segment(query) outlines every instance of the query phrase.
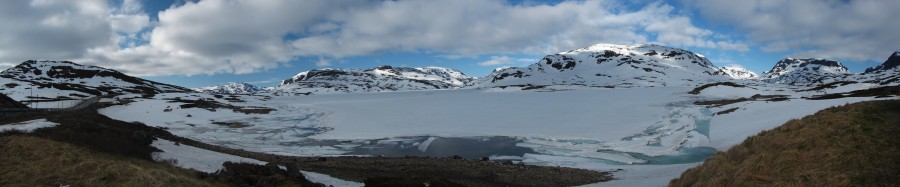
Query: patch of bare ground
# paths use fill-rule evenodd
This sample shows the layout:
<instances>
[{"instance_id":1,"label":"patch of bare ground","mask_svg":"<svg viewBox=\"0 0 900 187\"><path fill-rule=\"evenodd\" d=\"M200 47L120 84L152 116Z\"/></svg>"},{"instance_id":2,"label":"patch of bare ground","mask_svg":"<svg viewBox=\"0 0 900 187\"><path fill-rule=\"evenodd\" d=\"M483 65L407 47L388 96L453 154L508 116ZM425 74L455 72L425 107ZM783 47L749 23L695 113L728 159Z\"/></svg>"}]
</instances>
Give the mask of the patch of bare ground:
<instances>
[{"instance_id":1,"label":"patch of bare ground","mask_svg":"<svg viewBox=\"0 0 900 187\"><path fill-rule=\"evenodd\" d=\"M763 95L757 94L748 98L740 97L742 98L732 99L713 100L697 101L693 103L696 105L700 105L710 107L717 107L736 103L748 101L784 101L789 99L787 95Z\"/></svg>"},{"instance_id":2,"label":"patch of bare ground","mask_svg":"<svg viewBox=\"0 0 900 187\"><path fill-rule=\"evenodd\" d=\"M168 99L172 102L185 103L180 106L182 108L200 108L205 109L211 111L215 111L218 109L227 109L242 113L249 114L267 114L276 109L263 107L259 107L237 106L231 105L218 102L212 99L187 100L179 98L175 98L173 99Z\"/></svg>"},{"instance_id":3,"label":"patch of bare ground","mask_svg":"<svg viewBox=\"0 0 900 187\"><path fill-rule=\"evenodd\" d=\"M829 108L798 120L792 120L779 127L748 138L742 143L724 152L719 152L704 163L683 173L680 178L670 182L669 186L896 186L900 185L900 138L896 138L900 131L900 100L887 100L885 101L870 101Z\"/></svg>"},{"instance_id":4,"label":"patch of bare ground","mask_svg":"<svg viewBox=\"0 0 900 187\"><path fill-rule=\"evenodd\" d=\"M398 158L378 157L339 157L320 159L313 158L281 157L277 162L288 163L293 163L304 169L328 174L335 177L358 181L363 181L368 179L389 178L407 179L412 178L428 178L439 179L468 186L573 186L608 181L612 179L611 175L607 172L600 172L580 169L557 167L532 166L517 164L506 164L488 161L447 158L433 158L411 157Z\"/></svg>"},{"instance_id":5,"label":"patch of bare ground","mask_svg":"<svg viewBox=\"0 0 900 187\"><path fill-rule=\"evenodd\" d=\"M213 124L220 125L229 127L230 128L241 128L251 126L247 124L248 123L237 121L215 121L211 123Z\"/></svg>"},{"instance_id":6,"label":"patch of bare ground","mask_svg":"<svg viewBox=\"0 0 900 187\"><path fill-rule=\"evenodd\" d=\"M802 92L805 91L815 91L819 90L837 88L838 86L842 86L850 84L859 83L855 81L836 81L838 82L834 82L822 85L812 88L804 90L797 90Z\"/></svg>"},{"instance_id":7,"label":"patch of bare ground","mask_svg":"<svg viewBox=\"0 0 900 187\"><path fill-rule=\"evenodd\" d=\"M696 95L700 93L703 90L710 87L717 86L727 86L739 88L743 87L747 87L745 85L741 85L736 83L730 82L716 82L718 83L713 83L702 85L693 89L687 93L689 94Z\"/></svg>"},{"instance_id":8,"label":"patch of bare ground","mask_svg":"<svg viewBox=\"0 0 900 187\"><path fill-rule=\"evenodd\" d=\"M857 90L849 92L818 95L807 98L807 99L812 100L821 100L834 99L848 97L873 97L880 98L887 97L900 96L900 86L885 86L883 87L879 87L861 90Z\"/></svg>"},{"instance_id":9,"label":"patch of bare ground","mask_svg":"<svg viewBox=\"0 0 900 187\"><path fill-rule=\"evenodd\" d=\"M721 111L717 112L713 115L722 115L730 113L735 111L739 109L739 107L733 107L735 108L731 108Z\"/></svg>"}]
</instances>

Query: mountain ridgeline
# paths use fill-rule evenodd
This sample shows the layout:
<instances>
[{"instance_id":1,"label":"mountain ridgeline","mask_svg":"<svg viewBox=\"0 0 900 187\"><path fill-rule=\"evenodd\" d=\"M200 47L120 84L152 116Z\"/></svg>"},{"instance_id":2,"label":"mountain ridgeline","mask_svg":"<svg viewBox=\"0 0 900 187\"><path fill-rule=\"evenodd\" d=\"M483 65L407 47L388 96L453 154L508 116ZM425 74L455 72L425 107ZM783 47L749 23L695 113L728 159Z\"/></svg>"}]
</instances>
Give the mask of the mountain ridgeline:
<instances>
[{"instance_id":1,"label":"mountain ridgeline","mask_svg":"<svg viewBox=\"0 0 900 187\"><path fill-rule=\"evenodd\" d=\"M498 88L559 85L616 88L668 86L686 86L740 79L765 83L804 87L823 85L838 82L868 83L883 85L900 84L900 51L894 53L881 65L866 69L864 73L854 74L839 62L833 60L813 58L786 58L776 63L771 70L759 75L739 66L717 67L702 55L687 50L651 44L628 45L596 44L589 47L548 55L537 62L525 67L509 67L496 69L488 76L481 78L472 77L454 69L439 67L395 67L386 65L367 69L320 69L301 72L290 78L283 80L276 88L264 89L245 83L234 83L191 90L183 87L151 81L123 74L115 70L63 61L27 61L0 73L0 92L17 101L48 101L56 99L78 99L98 95L131 93L138 94L151 94L171 92L202 92L216 94L249 94L269 92L281 95L382 92L468 88Z\"/></svg>"},{"instance_id":2,"label":"mountain ridgeline","mask_svg":"<svg viewBox=\"0 0 900 187\"><path fill-rule=\"evenodd\" d=\"M461 72L453 69L440 67L421 67L417 68L403 67L394 67L385 65L374 68L362 70L356 69L345 70L339 69L326 69L305 71L298 74L289 79L283 80L277 88L275 88L275 92L282 92L316 94L339 93L376 92L421 90L444 89L454 89L461 88L470 84L475 78L468 76Z\"/></svg>"},{"instance_id":3,"label":"mountain ridgeline","mask_svg":"<svg viewBox=\"0 0 900 187\"><path fill-rule=\"evenodd\" d=\"M122 94L126 93L145 94L152 94L170 92L191 92L191 90L183 87L156 82L127 75L115 70L95 66L83 65L67 61L38 61L30 60L8 69L0 72L0 92L16 100L30 100L83 98L95 95Z\"/></svg>"},{"instance_id":4,"label":"mountain ridgeline","mask_svg":"<svg viewBox=\"0 0 900 187\"><path fill-rule=\"evenodd\" d=\"M882 64L878 66L874 67L868 68L865 70L864 74L868 74L873 73L888 71L896 71L899 69L896 67L900 66L900 51L896 51Z\"/></svg>"},{"instance_id":5,"label":"mountain ridgeline","mask_svg":"<svg viewBox=\"0 0 900 187\"><path fill-rule=\"evenodd\" d=\"M764 72L761 77L764 82L793 85L806 85L827 83L835 79L844 78L852 74L847 67L843 66L840 62L826 59L796 58L786 58L776 63L774 67L769 71Z\"/></svg>"},{"instance_id":6,"label":"mountain ridgeline","mask_svg":"<svg viewBox=\"0 0 900 187\"><path fill-rule=\"evenodd\" d=\"M848 68L839 62L827 59L811 58L788 58L781 60L770 70L763 73L759 79L765 82L775 84L781 84L795 86L816 86L839 82L849 83L856 82L869 83L883 85L891 85L900 83L900 52L894 52L885 62L880 65L866 69L865 72L858 74L851 73Z\"/></svg>"},{"instance_id":7,"label":"mountain ridgeline","mask_svg":"<svg viewBox=\"0 0 900 187\"><path fill-rule=\"evenodd\" d=\"M757 74L751 71L739 66L725 66L720 69L727 75L734 79L758 79L759 77Z\"/></svg>"},{"instance_id":8,"label":"mountain ridgeline","mask_svg":"<svg viewBox=\"0 0 900 187\"><path fill-rule=\"evenodd\" d=\"M234 83L230 83L223 85L206 87L198 88L194 89L195 91L204 93L215 94L251 94L263 91L265 90L251 84L246 83L242 82L236 82Z\"/></svg>"},{"instance_id":9,"label":"mountain ridgeline","mask_svg":"<svg viewBox=\"0 0 900 187\"><path fill-rule=\"evenodd\" d=\"M197 89L202 92L225 94L264 92L270 91L278 94L295 95L378 92L471 88L535 87L557 85L616 88L692 85L721 81L738 80L760 81L764 83L797 86L814 86L837 82L860 82L886 84L897 81L899 74L894 71L900 59L900 53L895 53L882 65L871 68L861 75L855 75L839 62L826 59L800 58L787 58L776 63L772 69L760 75L739 66L717 67L702 55L687 50L652 44L626 45L597 44L588 47L546 56L536 63L525 67L511 67L497 68L488 76L481 78L473 78L453 69L437 67L404 67L382 66L366 69L321 69L305 71L283 81L274 90L262 90L246 84L234 84Z\"/></svg>"},{"instance_id":10,"label":"mountain ridgeline","mask_svg":"<svg viewBox=\"0 0 900 187\"><path fill-rule=\"evenodd\" d=\"M589 47L546 56L538 62L529 66L508 68L496 71L482 80L479 86L484 87L527 85L580 85L596 87L631 87L681 85L692 82L730 79L725 72L715 66L703 56L686 50L652 44L630 45L597 44Z\"/></svg>"}]
</instances>

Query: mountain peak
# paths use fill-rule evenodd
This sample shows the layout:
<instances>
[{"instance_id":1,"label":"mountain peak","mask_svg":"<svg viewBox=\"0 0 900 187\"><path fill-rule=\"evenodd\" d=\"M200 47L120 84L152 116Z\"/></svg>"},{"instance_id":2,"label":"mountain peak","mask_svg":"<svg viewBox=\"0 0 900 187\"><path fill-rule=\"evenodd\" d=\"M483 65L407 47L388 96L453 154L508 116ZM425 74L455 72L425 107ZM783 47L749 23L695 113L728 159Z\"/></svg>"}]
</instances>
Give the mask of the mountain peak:
<instances>
[{"instance_id":1,"label":"mountain peak","mask_svg":"<svg viewBox=\"0 0 900 187\"><path fill-rule=\"evenodd\" d=\"M213 86L207 87L197 88L193 90L204 93L217 94L250 94L258 92L263 91L263 89L248 83L242 82L231 82L224 85Z\"/></svg>"},{"instance_id":2,"label":"mountain peak","mask_svg":"<svg viewBox=\"0 0 900 187\"><path fill-rule=\"evenodd\" d=\"M875 67L868 68L863 72L866 74L878 71L883 71L893 69L897 69L898 66L900 66L900 51L896 51L884 62L880 65Z\"/></svg>"},{"instance_id":3,"label":"mountain peak","mask_svg":"<svg viewBox=\"0 0 900 187\"><path fill-rule=\"evenodd\" d=\"M482 86L489 87L520 85L576 85L610 87L619 86L629 87L638 86L663 86L701 80L727 78L722 71L711 63L704 57L691 51L654 44L623 45L600 43L587 47L563 52L546 56L538 62L527 67L518 67L498 69L480 83Z\"/></svg>"},{"instance_id":4,"label":"mountain peak","mask_svg":"<svg viewBox=\"0 0 900 187\"><path fill-rule=\"evenodd\" d=\"M735 79L752 79L759 78L757 74L749 70L748 70L741 66L735 65L728 65L720 68L725 72L725 74Z\"/></svg>"},{"instance_id":5,"label":"mountain peak","mask_svg":"<svg viewBox=\"0 0 900 187\"><path fill-rule=\"evenodd\" d=\"M848 68L844 66L839 62L833 60L818 58L786 58L776 63L771 70L764 72L761 78L765 82L785 84L796 85L806 85L816 83L822 83L827 80L838 77L843 77L851 74Z\"/></svg>"},{"instance_id":6,"label":"mountain peak","mask_svg":"<svg viewBox=\"0 0 900 187\"><path fill-rule=\"evenodd\" d=\"M127 75L117 71L96 66L83 65L68 61L42 61L28 60L16 66L0 72L0 83L8 86L0 91L12 98L21 101L27 98L37 99L66 98L76 97L80 98L89 97L89 95L98 95L132 93L141 94L152 94L168 92L191 92L186 88L147 80ZM48 95L32 96L31 88L39 90L53 90L39 93L56 93L52 96Z\"/></svg>"},{"instance_id":7,"label":"mountain peak","mask_svg":"<svg viewBox=\"0 0 900 187\"><path fill-rule=\"evenodd\" d=\"M383 92L388 91L420 90L437 89L451 89L460 88L470 83L474 78L468 76L459 71L450 68L438 67L397 67L386 65L364 70L356 69L324 69L304 71L296 75L289 79L283 80L275 90L281 92L308 93L314 93L318 94L327 93Z\"/></svg>"}]
</instances>

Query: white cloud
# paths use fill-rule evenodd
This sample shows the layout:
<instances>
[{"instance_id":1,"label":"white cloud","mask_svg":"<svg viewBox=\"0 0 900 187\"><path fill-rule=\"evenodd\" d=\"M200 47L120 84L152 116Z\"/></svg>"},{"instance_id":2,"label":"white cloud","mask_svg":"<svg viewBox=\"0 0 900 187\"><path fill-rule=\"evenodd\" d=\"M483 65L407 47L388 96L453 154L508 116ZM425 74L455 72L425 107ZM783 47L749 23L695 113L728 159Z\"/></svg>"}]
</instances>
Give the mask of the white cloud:
<instances>
[{"instance_id":1,"label":"white cloud","mask_svg":"<svg viewBox=\"0 0 900 187\"><path fill-rule=\"evenodd\" d=\"M343 1L339 3L327 1L315 1L311 2L297 1L206 0L194 3L189 2L181 6L168 9L159 13L159 20L149 32L133 36L148 40L146 45L122 48L108 46L93 48L79 61L123 70L136 75L207 74L216 73L251 73L261 70L274 68L294 58L294 50L282 38L289 33L301 33L315 21L346 4L352 4L357 1Z\"/></svg>"},{"instance_id":2,"label":"white cloud","mask_svg":"<svg viewBox=\"0 0 900 187\"><path fill-rule=\"evenodd\" d=\"M108 21L109 9L105 0L85 0L83 1L0 1L0 24L3 28L0 32L0 63L11 64L17 64L28 59L71 59L81 57L87 49L98 46L111 45L115 43L113 30Z\"/></svg>"},{"instance_id":3,"label":"white cloud","mask_svg":"<svg viewBox=\"0 0 900 187\"><path fill-rule=\"evenodd\" d=\"M331 62L323 57L320 56L318 60L315 63L315 65L320 67L331 66L332 64Z\"/></svg>"},{"instance_id":4,"label":"white cloud","mask_svg":"<svg viewBox=\"0 0 900 187\"><path fill-rule=\"evenodd\" d=\"M422 49L466 56L488 53L513 53L550 54L587 46L596 42L629 43L649 42L644 32L658 33L664 43L697 47L718 48L720 41L711 38L711 31L694 27L686 17L672 16L672 6L661 4L651 4L637 11L623 11L624 7L613 2L601 1L568 1L553 5L515 6L506 4L502 1L459 0L455 1L387 1L375 6L362 7L338 16L331 17L332 21L324 24L342 23L340 27L323 34L308 36L292 42L299 55L326 55L338 57L369 54L387 51L414 51ZM745 47L724 47L730 49L746 51ZM740 45L731 42L721 44Z\"/></svg>"},{"instance_id":5,"label":"white cloud","mask_svg":"<svg viewBox=\"0 0 900 187\"><path fill-rule=\"evenodd\" d=\"M745 52L749 50L749 48L746 44L729 41L725 41L721 40L722 36L714 36L714 33L710 30L694 27L689 17L677 17L668 20L650 23L645 30L657 33L656 41L664 44L676 46L698 47L705 48L715 48L727 50L731 50Z\"/></svg>"},{"instance_id":6,"label":"white cloud","mask_svg":"<svg viewBox=\"0 0 900 187\"><path fill-rule=\"evenodd\" d=\"M510 57L506 56L493 56L489 58L491 59L490 60L479 63L478 64L478 65L483 66L490 66L503 65L511 63L512 59Z\"/></svg>"},{"instance_id":7,"label":"white cloud","mask_svg":"<svg viewBox=\"0 0 900 187\"><path fill-rule=\"evenodd\" d=\"M123 0L121 6L119 7L113 7L113 12L117 13L118 14L140 14L144 12L143 9L142 1L140 0Z\"/></svg>"},{"instance_id":8,"label":"white cloud","mask_svg":"<svg viewBox=\"0 0 900 187\"><path fill-rule=\"evenodd\" d=\"M461 57L489 54L516 54L545 55L587 46L597 42L620 43L663 43L668 45L746 51L747 45L696 26L686 17L674 14L673 6L654 2L636 10L616 2L602 0L590 1L566 1L556 4L531 4L514 5L500 0L473 0L429 1L425 0L381 1L350 0L345 1L247 0L207 0L188 3L159 12L158 22L151 22L138 0L124 0L119 7L109 7L106 1L55 1L35 0L30 3L22 1L0 1L0 25L16 25L0 31L0 63L20 62L27 59L61 59L113 68L137 75L156 75L230 73L249 73L277 67L297 57L322 57L315 65L330 66L330 59L387 52L409 51ZM485 64L510 64L518 60L509 59L504 62L481 62Z\"/></svg>"},{"instance_id":9,"label":"white cloud","mask_svg":"<svg viewBox=\"0 0 900 187\"><path fill-rule=\"evenodd\" d=\"M508 56L491 56L489 60L482 62L478 63L479 66L488 66L509 65L526 65L538 62L539 60L540 59L519 58L515 59Z\"/></svg>"},{"instance_id":10,"label":"white cloud","mask_svg":"<svg viewBox=\"0 0 900 187\"><path fill-rule=\"evenodd\" d=\"M125 15L127 14L118 14L116 15L111 15L110 19L111 25L113 30L128 33L135 33L146 27L150 25L150 18L145 14Z\"/></svg>"},{"instance_id":11,"label":"white cloud","mask_svg":"<svg viewBox=\"0 0 900 187\"><path fill-rule=\"evenodd\" d=\"M867 60L882 61L892 52L898 49L900 25L900 10L900 1L858 0L792 0L770 1L731 1L709 0L683 0L684 4L695 8L710 21L736 27L736 31L746 33L750 41L761 46L762 50L773 52L794 51L790 56L832 58L850 60Z\"/></svg>"}]
</instances>

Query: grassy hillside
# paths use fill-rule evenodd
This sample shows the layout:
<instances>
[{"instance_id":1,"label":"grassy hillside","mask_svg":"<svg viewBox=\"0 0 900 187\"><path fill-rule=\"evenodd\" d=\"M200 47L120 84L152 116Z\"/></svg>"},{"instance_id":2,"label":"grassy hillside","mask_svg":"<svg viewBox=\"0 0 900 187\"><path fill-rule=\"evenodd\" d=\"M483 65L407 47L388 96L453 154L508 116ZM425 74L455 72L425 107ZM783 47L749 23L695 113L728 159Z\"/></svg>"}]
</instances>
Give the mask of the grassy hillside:
<instances>
[{"instance_id":1,"label":"grassy hillside","mask_svg":"<svg viewBox=\"0 0 900 187\"><path fill-rule=\"evenodd\" d=\"M0 186L57 186L61 185L84 186L225 186L225 184L198 178L196 171L179 168L169 164L157 163L148 160L99 152L70 144L52 140L23 135L5 135L0 137L0 168Z\"/></svg>"},{"instance_id":2,"label":"grassy hillside","mask_svg":"<svg viewBox=\"0 0 900 187\"><path fill-rule=\"evenodd\" d=\"M830 108L823 110L799 120L792 120L777 128L763 132L724 152L719 152L704 163L683 173L681 177L670 182L670 186L895 186L900 185L900 99L886 101L871 101Z\"/></svg>"}]
</instances>

